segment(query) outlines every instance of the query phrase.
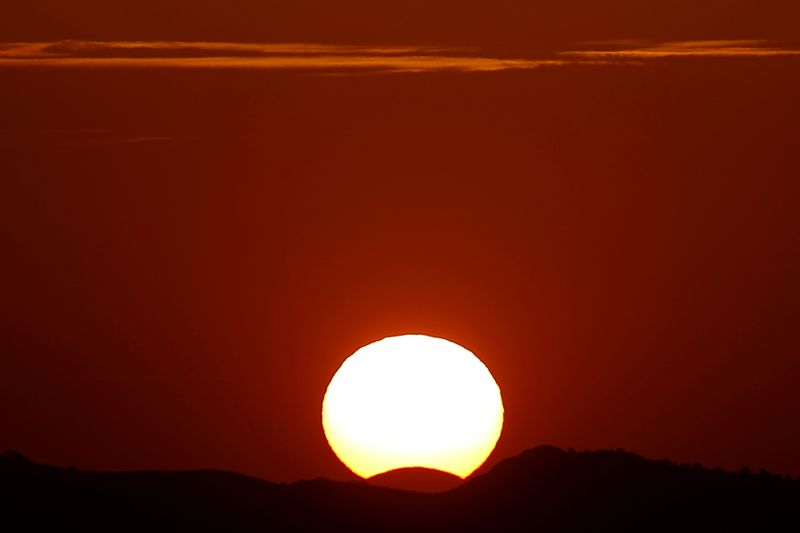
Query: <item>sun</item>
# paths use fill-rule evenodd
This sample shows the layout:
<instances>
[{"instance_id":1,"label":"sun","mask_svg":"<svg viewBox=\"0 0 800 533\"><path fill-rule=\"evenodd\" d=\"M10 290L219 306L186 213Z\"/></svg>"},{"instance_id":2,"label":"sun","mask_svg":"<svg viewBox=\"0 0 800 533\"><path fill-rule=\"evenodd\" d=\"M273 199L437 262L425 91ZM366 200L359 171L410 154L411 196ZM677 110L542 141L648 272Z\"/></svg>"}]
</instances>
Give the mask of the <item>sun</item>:
<instances>
[{"instance_id":1,"label":"sun","mask_svg":"<svg viewBox=\"0 0 800 533\"><path fill-rule=\"evenodd\" d=\"M368 478L394 469L417 467L435 469L466 478L486 460L496 445L502 429L504 412L500 389L486 366L470 351L448 340L421 335L406 335L382 339L359 349L342 364L328 386L322 405L322 423L327 440L334 452L344 464L361 477Z\"/></svg>"}]
</instances>

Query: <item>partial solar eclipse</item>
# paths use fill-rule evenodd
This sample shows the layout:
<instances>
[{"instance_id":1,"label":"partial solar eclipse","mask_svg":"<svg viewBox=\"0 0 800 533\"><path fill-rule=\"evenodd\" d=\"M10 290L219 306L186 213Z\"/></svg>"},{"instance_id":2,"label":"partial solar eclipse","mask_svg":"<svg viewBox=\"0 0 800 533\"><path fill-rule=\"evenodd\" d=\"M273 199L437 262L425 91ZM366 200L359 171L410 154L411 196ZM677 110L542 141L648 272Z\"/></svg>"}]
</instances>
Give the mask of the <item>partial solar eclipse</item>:
<instances>
[{"instance_id":1,"label":"partial solar eclipse","mask_svg":"<svg viewBox=\"0 0 800 533\"><path fill-rule=\"evenodd\" d=\"M357 475L366 478L400 468L430 468L466 478L486 460L498 441L503 426L503 405L499 387L486 366L470 351L448 340L421 335L407 335L382 339L359 349L342 364L328 386L322 405L322 423L327 440L338 458Z\"/></svg>"}]
</instances>

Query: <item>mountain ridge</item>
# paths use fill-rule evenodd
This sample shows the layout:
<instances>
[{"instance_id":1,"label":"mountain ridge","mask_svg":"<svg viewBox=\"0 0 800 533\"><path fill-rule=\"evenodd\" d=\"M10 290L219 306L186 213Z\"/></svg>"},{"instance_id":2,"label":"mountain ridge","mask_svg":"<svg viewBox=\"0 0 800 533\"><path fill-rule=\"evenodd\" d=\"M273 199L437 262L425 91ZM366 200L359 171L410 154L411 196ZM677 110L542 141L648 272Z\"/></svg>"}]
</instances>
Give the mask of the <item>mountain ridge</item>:
<instances>
[{"instance_id":1,"label":"mountain ridge","mask_svg":"<svg viewBox=\"0 0 800 533\"><path fill-rule=\"evenodd\" d=\"M334 481L321 478L290 483L276 483L221 470L101 472L42 465L28 460L16 452L0 456L0 513L26 529L44 531L79 528L85 531L184 530L273 531L325 531L342 528L352 531L486 531L512 531L534 529L541 531L648 531L743 529L766 531L787 531L786 524L800 525L800 481L766 473L732 472L645 458L622 450L583 451L564 450L551 446L539 446L497 463L493 468L448 491L431 494L374 486L362 481Z\"/></svg>"}]
</instances>

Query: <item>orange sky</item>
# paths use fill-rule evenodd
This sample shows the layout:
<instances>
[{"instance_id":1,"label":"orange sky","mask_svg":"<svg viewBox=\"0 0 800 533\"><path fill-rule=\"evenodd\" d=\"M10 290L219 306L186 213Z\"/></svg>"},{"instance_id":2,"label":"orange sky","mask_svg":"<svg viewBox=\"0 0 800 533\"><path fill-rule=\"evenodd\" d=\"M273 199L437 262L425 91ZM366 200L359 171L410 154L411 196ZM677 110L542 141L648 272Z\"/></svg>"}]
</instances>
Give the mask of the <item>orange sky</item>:
<instances>
[{"instance_id":1,"label":"orange sky","mask_svg":"<svg viewBox=\"0 0 800 533\"><path fill-rule=\"evenodd\" d=\"M800 474L797 383L800 376L798 210L800 57L797 2L584 2L501 2L477 7L454 2L169 2L11 2L0 22L0 201L2 374L0 382L0 449L17 449L37 460L96 468L227 468L276 480L349 476L325 444L319 417L324 388L343 358L370 341L408 331L446 337L476 352L492 370L504 393L507 424L492 462L543 442L578 448L623 447L653 457ZM276 43L318 43L323 49L275 48Z\"/></svg>"}]
</instances>

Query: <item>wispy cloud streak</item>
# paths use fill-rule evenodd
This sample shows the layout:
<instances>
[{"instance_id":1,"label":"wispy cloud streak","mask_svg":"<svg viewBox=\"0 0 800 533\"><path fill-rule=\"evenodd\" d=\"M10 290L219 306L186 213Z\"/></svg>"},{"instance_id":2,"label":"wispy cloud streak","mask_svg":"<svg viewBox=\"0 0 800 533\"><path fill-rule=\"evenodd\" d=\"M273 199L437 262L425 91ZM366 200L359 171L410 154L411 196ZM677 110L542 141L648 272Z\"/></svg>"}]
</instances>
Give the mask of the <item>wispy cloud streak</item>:
<instances>
[{"instance_id":1,"label":"wispy cloud streak","mask_svg":"<svg viewBox=\"0 0 800 533\"><path fill-rule=\"evenodd\" d=\"M560 52L562 56L590 59L607 60L623 59L632 60L641 60L667 58L707 57L712 58L735 57L743 58L756 57L779 57L800 56L800 49L777 46L767 41L757 40L707 40L705 41L692 41L653 43L646 43L634 41L615 41L604 43L587 43L599 49L591 49Z\"/></svg>"},{"instance_id":2,"label":"wispy cloud streak","mask_svg":"<svg viewBox=\"0 0 800 533\"><path fill-rule=\"evenodd\" d=\"M568 65L626 65L667 58L716 58L787 57L800 56L800 49L777 45L768 41L750 40L713 40L652 43L634 40L586 43L582 49L543 52L535 57L502 58L479 55L475 49L416 46L371 46L306 43L242 43L154 41L68 41L25 43L0 43L0 67L101 68L242 69L304 70L334 73L376 73L441 71L486 72L509 70L528 70L542 67Z\"/></svg>"},{"instance_id":3,"label":"wispy cloud streak","mask_svg":"<svg viewBox=\"0 0 800 533\"><path fill-rule=\"evenodd\" d=\"M200 68L337 70L362 70L384 72L462 71L472 72L535 68L564 63L564 59L511 59L475 56L469 49L447 49L431 47L385 47L299 43L258 44L252 43L186 42L147 42L127 41L117 42L66 41L49 43L8 43L0 46L0 66L82 67L89 68Z\"/></svg>"},{"instance_id":4,"label":"wispy cloud streak","mask_svg":"<svg viewBox=\"0 0 800 533\"><path fill-rule=\"evenodd\" d=\"M251 43L186 41L88 41L69 40L65 41L26 43L0 43L0 57L36 58L101 57L119 58L128 57L245 57L258 56L265 57L285 55L367 55L390 56L423 54L427 55L454 52L462 49L415 46L377 46L343 45L312 43Z\"/></svg>"}]
</instances>

